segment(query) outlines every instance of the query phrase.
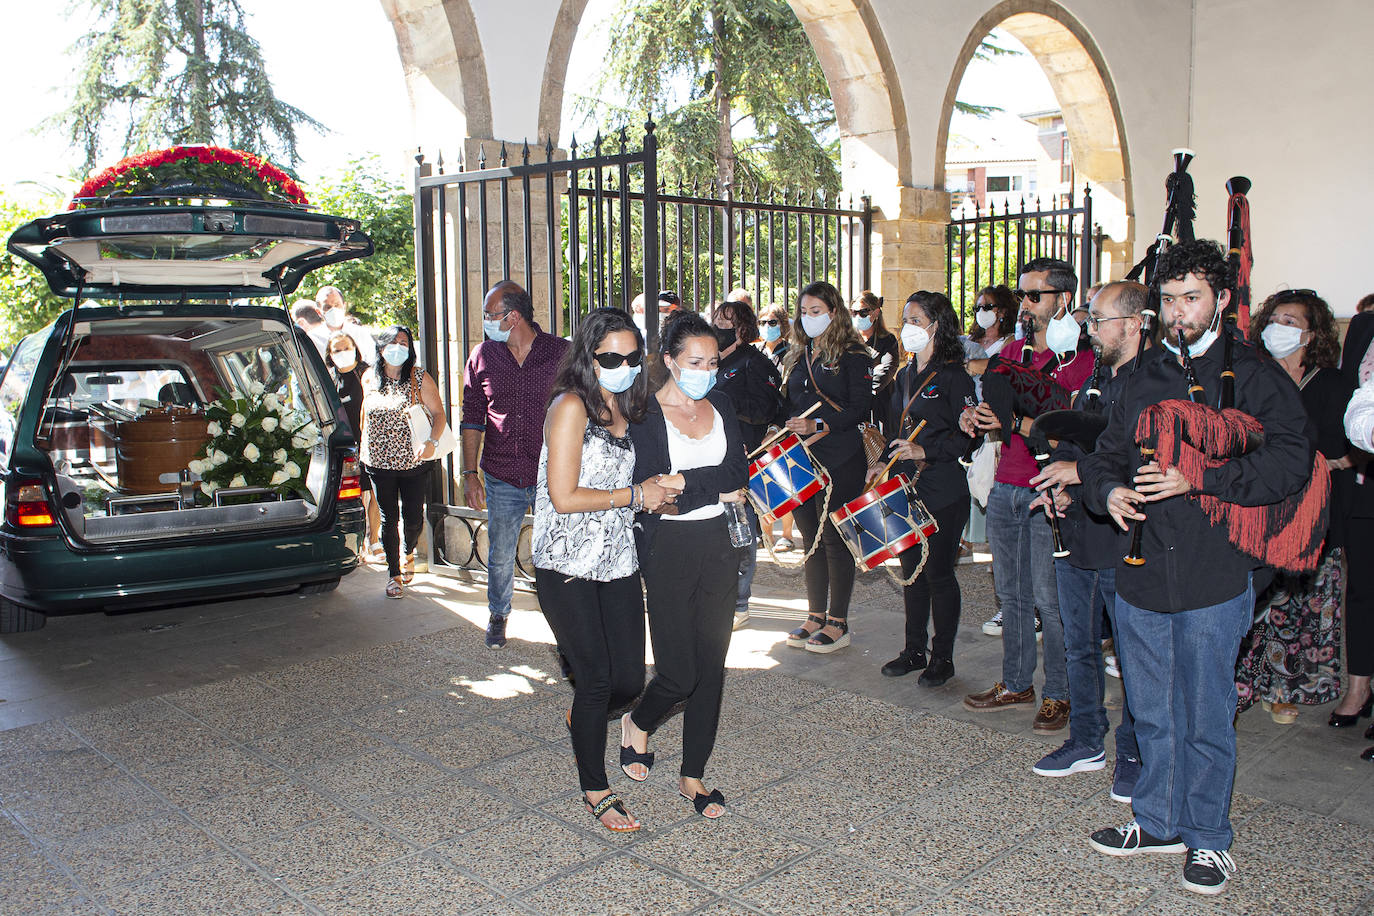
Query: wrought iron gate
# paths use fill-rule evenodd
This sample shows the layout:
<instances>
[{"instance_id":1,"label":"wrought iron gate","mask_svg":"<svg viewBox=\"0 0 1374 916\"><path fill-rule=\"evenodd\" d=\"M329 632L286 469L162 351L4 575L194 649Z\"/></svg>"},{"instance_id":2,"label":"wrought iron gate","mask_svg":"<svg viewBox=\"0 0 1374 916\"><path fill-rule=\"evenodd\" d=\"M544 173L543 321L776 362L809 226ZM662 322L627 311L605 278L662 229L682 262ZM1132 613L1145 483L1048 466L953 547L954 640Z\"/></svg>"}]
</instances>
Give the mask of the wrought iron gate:
<instances>
[{"instance_id":1,"label":"wrought iron gate","mask_svg":"<svg viewBox=\"0 0 1374 916\"><path fill-rule=\"evenodd\" d=\"M732 189L700 196L696 187L669 189L657 179L657 135L649 122L640 149L631 150L625 129L612 138L596 137L587 156L574 140L567 158L559 158L550 140L542 149L542 162L532 162L529 144L521 145L517 163L504 143L490 152L479 144L473 164L458 160L456 171L445 172L442 156L433 166L418 154L414 185L419 337L425 367L434 374L451 419L459 415L461 373L469 353L482 340L479 316L484 293L500 279L514 279L531 292L540 321L549 332L566 336L575 331L579 317L596 307L609 305L630 310L636 294L646 292L645 329L650 342L658 338L657 292L675 288L690 307L703 311L737 285L750 290L757 306L789 303L796 291L816 279L828 279L852 298L869 285L872 208L867 196L843 206L837 197L774 191L737 198ZM485 568L486 555L485 513L461 506L460 453L447 457L432 487L429 512L438 560L452 567ZM516 575L530 577L527 528L523 533Z\"/></svg>"}]
</instances>

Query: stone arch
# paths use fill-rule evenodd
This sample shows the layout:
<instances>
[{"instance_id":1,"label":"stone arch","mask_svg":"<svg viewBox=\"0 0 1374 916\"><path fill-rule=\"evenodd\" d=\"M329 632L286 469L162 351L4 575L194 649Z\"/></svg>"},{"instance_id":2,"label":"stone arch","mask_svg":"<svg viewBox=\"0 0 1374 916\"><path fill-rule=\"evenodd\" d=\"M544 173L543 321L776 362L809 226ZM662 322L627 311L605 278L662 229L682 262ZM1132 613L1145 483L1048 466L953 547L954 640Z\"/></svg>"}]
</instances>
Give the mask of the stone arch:
<instances>
[{"instance_id":1,"label":"stone arch","mask_svg":"<svg viewBox=\"0 0 1374 916\"><path fill-rule=\"evenodd\" d=\"M898 187L911 185L910 139L904 106L892 56L869 0L789 0L815 48L834 100L842 150L842 175L847 187L872 193L876 207L894 215L898 209ZM560 123L567 65L587 0L562 0L548 49L539 103L538 128L541 137L557 136Z\"/></svg>"},{"instance_id":2,"label":"stone arch","mask_svg":"<svg viewBox=\"0 0 1374 916\"><path fill-rule=\"evenodd\" d=\"M483 45L469 0L379 0L394 29L414 116L436 132L459 141L465 137L491 137L493 127L492 110Z\"/></svg>"},{"instance_id":3,"label":"stone arch","mask_svg":"<svg viewBox=\"0 0 1374 916\"><path fill-rule=\"evenodd\" d=\"M980 18L966 38L946 91L936 143L934 187L944 187L944 161L954 103L960 82L980 42L994 27L1002 27L1024 45L1042 67L1061 106L1077 172L1122 200L1126 205L1127 235L1124 250L1129 251L1134 234L1134 211L1129 158L1122 114L1109 68L1087 29L1063 7L1049 0L1003 0Z\"/></svg>"}]
</instances>

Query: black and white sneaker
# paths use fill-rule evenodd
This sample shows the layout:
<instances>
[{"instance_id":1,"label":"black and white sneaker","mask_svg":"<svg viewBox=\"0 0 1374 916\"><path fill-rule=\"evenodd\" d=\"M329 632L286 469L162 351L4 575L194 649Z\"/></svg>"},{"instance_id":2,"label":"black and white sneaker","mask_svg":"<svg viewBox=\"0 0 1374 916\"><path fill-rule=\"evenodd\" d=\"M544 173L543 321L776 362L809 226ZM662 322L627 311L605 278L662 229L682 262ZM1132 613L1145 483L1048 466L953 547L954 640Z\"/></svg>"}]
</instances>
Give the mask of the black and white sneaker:
<instances>
[{"instance_id":1,"label":"black and white sneaker","mask_svg":"<svg viewBox=\"0 0 1374 916\"><path fill-rule=\"evenodd\" d=\"M1128 823L1119 827L1110 827L1094 832L1089 839L1090 846L1101 853L1113 856L1128 856L1140 853L1177 853L1186 852L1187 848L1180 838L1162 839L1153 836L1144 831L1134 819Z\"/></svg>"},{"instance_id":2,"label":"black and white sneaker","mask_svg":"<svg viewBox=\"0 0 1374 916\"><path fill-rule=\"evenodd\" d=\"M1191 849L1187 850L1181 882L1184 888L1193 892L1206 895L1216 895L1223 890L1229 878L1236 871L1236 864L1227 851L1219 850Z\"/></svg>"}]
</instances>

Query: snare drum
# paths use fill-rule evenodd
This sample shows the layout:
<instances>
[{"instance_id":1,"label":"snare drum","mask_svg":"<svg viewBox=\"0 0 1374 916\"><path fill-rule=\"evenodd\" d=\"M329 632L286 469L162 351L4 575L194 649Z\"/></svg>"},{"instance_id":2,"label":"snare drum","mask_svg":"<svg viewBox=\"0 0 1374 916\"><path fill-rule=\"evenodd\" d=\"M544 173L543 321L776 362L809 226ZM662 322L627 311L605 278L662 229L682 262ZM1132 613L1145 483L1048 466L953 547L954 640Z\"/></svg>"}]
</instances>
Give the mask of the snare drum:
<instances>
[{"instance_id":1,"label":"snare drum","mask_svg":"<svg viewBox=\"0 0 1374 916\"><path fill-rule=\"evenodd\" d=\"M859 565L866 570L871 570L927 539L938 531L938 525L920 501L916 499L907 476L899 474L870 489L831 514L831 519Z\"/></svg>"},{"instance_id":2,"label":"snare drum","mask_svg":"<svg viewBox=\"0 0 1374 916\"><path fill-rule=\"evenodd\" d=\"M816 464L802 441L793 433L789 433L753 459L750 465L749 492L760 512L779 518L793 511L829 484L828 474Z\"/></svg>"}]
</instances>

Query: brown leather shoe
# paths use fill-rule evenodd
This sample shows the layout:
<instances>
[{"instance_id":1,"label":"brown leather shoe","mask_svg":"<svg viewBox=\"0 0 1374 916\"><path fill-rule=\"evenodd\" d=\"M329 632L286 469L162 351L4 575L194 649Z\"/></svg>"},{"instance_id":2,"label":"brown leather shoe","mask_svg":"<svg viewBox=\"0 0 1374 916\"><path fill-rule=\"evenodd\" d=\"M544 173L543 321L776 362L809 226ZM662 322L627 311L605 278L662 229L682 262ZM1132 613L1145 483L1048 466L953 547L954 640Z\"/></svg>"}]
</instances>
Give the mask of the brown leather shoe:
<instances>
[{"instance_id":1,"label":"brown leather shoe","mask_svg":"<svg viewBox=\"0 0 1374 916\"><path fill-rule=\"evenodd\" d=\"M997 682L988 691L966 696L963 702L966 708L975 711L994 711L1033 703L1035 698L1034 688L1030 687L1020 692L1009 692L1003 682Z\"/></svg>"},{"instance_id":2,"label":"brown leather shoe","mask_svg":"<svg viewBox=\"0 0 1374 916\"><path fill-rule=\"evenodd\" d=\"M1070 705L1068 701L1045 698L1033 722L1033 731L1037 733L1052 733L1063 729L1069 722Z\"/></svg>"}]
</instances>

